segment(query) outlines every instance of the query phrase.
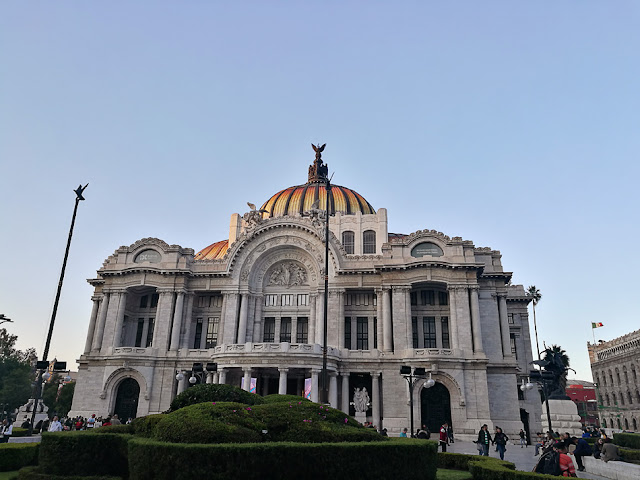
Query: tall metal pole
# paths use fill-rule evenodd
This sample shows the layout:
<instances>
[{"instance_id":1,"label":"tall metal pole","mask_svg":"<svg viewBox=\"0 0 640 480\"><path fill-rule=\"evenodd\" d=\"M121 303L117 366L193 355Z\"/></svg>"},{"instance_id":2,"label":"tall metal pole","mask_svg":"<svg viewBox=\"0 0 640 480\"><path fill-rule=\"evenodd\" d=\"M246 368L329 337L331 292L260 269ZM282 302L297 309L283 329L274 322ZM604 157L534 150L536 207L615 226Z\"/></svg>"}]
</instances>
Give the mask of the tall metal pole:
<instances>
[{"instance_id":1,"label":"tall metal pole","mask_svg":"<svg viewBox=\"0 0 640 480\"><path fill-rule=\"evenodd\" d=\"M329 248L329 206L331 187L328 177L326 180L326 198L325 221L325 239L324 292L323 327L323 362L321 375L322 379L322 394L321 403L328 404L329 402L328 379L327 362L328 314L328 284Z\"/></svg>"},{"instance_id":2,"label":"tall metal pole","mask_svg":"<svg viewBox=\"0 0 640 480\"><path fill-rule=\"evenodd\" d=\"M43 354L42 361L46 361L48 356L55 320L65 273L72 237L79 202L85 200L82 194L89 184L83 187L81 185L75 190L76 196L72 219L62 267L55 300L44 350ZM43 371L39 369L35 387L34 403L29 430L29 436L33 431L35 417L42 391Z\"/></svg>"},{"instance_id":3,"label":"tall metal pole","mask_svg":"<svg viewBox=\"0 0 640 480\"><path fill-rule=\"evenodd\" d=\"M413 375L408 375L410 376L406 377L409 384L410 402L410 426L411 430L410 433L410 437L414 437L414 413L413 394L414 382Z\"/></svg>"}]
</instances>

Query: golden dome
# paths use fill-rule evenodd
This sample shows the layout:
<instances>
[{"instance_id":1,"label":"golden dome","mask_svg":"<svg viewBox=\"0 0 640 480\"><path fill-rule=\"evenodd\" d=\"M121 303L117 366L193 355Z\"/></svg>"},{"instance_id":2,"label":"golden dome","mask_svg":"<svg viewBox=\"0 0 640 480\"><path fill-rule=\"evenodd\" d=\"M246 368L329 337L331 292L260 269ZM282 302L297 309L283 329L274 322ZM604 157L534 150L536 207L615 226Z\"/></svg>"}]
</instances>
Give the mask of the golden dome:
<instances>
[{"instance_id":1,"label":"golden dome","mask_svg":"<svg viewBox=\"0 0 640 480\"><path fill-rule=\"evenodd\" d=\"M194 258L196 260L206 260L219 259L224 256L228 249L228 240L222 240L224 241L219 241L203 249L196 254Z\"/></svg>"}]
</instances>

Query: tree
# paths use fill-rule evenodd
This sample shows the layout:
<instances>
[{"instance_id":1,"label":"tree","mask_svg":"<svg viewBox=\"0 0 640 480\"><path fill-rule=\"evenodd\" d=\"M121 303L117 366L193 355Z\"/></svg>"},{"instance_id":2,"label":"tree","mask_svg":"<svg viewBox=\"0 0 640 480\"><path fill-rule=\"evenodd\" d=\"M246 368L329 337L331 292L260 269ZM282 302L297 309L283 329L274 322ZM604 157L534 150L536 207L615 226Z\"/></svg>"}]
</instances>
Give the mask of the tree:
<instances>
[{"instance_id":1,"label":"tree","mask_svg":"<svg viewBox=\"0 0 640 480\"><path fill-rule=\"evenodd\" d=\"M566 351L559 346L554 344L550 347L546 348L543 360L549 362L549 365L544 370L555 371L559 375L558 383L564 393L566 389L567 379L567 372L570 366L570 359L567 354ZM560 360L563 365L558 364Z\"/></svg>"},{"instance_id":2,"label":"tree","mask_svg":"<svg viewBox=\"0 0 640 480\"><path fill-rule=\"evenodd\" d=\"M62 379L59 375L54 373L44 387L42 397L45 404L49 409L49 414L61 417L66 416L71 409L71 405L75 388L75 382L71 382L66 384L61 384Z\"/></svg>"},{"instance_id":3,"label":"tree","mask_svg":"<svg viewBox=\"0 0 640 480\"><path fill-rule=\"evenodd\" d=\"M538 357L539 361L541 357L540 354L540 350L538 340L537 327L536 316L536 312L535 308L538 303L541 300L542 296L539 290L533 285L530 285L526 291L526 295L532 299L532 303L534 320L534 328L536 340L536 348L538 353Z\"/></svg>"},{"instance_id":4,"label":"tree","mask_svg":"<svg viewBox=\"0 0 640 480\"><path fill-rule=\"evenodd\" d=\"M0 331L0 402L7 404L7 411L11 411L26 403L31 396L32 390L33 370L32 363L36 359L35 350L31 348L23 352L15 348L15 344L18 336L9 334L3 327Z\"/></svg>"}]
</instances>

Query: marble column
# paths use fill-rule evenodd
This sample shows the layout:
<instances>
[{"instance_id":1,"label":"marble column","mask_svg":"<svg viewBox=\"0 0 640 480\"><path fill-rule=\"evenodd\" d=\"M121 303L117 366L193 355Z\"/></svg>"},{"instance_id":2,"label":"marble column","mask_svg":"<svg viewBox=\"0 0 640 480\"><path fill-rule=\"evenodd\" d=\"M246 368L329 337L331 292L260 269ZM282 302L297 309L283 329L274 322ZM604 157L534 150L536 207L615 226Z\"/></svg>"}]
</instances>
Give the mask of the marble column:
<instances>
[{"instance_id":1,"label":"marble column","mask_svg":"<svg viewBox=\"0 0 640 480\"><path fill-rule=\"evenodd\" d=\"M375 427L379 430L383 428L380 424L381 419L380 400L380 389L379 378L381 372L376 371L371 373L372 381L372 393L371 397L372 409L372 422Z\"/></svg>"},{"instance_id":2,"label":"marble column","mask_svg":"<svg viewBox=\"0 0 640 480\"><path fill-rule=\"evenodd\" d=\"M206 372L206 383L208 384L212 384L213 382L213 372Z\"/></svg>"},{"instance_id":3,"label":"marble column","mask_svg":"<svg viewBox=\"0 0 640 480\"><path fill-rule=\"evenodd\" d=\"M380 288L375 289L376 301L376 307L377 329L376 333L377 335L377 347L376 347L379 351L383 351L384 347L384 330L382 298L383 294L383 290Z\"/></svg>"},{"instance_id":4,"label":"marble column","mask_svg":"<svg viewBox=\"0 0 640 480\"><path fill-rule=\"evenodd\" d=\"M412 350L413 346L413 327L411 305L411 287L407 287L407 288L403 290L404 295L405 307L405 316L406 320L405 322L406 326L407 342L407 348ZM439 321L436 321L436 325L438 325Z\"/></svg>"},{"instance_id":5,"label":"marble column","mask_svg":"<svg viewBox=\"0 0 640 480\"><path fill-rule=\"evenodd\" d=\"M118 307L116 318L116 322L114 330L113 346L118 347L122 346L123 329L126 306L127 294L126 292L121 292Z\"/></svg>"},{"instance_id":6,"label":"marble column","mask_svg":"<svg viewBox=\"0 0 640 480\"><path fill-rule=\"evenodd\" d=\"M103 331L101 350L101 352L106 353L110 347L114 345L115 331L118 314L118 310L120 303L120 299L121 291L115 291L110 293L108 308L106 314L105 325Z\"/></svg>"},{"instance_id":7,"label":"marble column","mask_svg":"<svg viewBox=\"0 0 640 480\"><path fill-rule=\"evenodd\" d=\"M247 391L248 393L251 389L251 377L252 371L251 367L245 367L244 369L243 367L244 377L243 376L244 380L243 390Z\"/></svg>"},{"instance_id":8,"label":"marble column","mask_svg":"<svg viewBox=\"0 0 640 480\"><path fill-rule=\"evenodd\" d=\"M178 386L177 393L179 394L183 392L187 389L187 384L189 376L189 372L182 371L183 377L183 379L178 382Z\"/></svg>"},{"instance_id":9,"label":"marble column","mask_svg":"<svg viewBox=\"0 0 640 480\"><path fill-rule=\"evenodd\" d=\"M215 372L213 372L212 381L213 384L219 384L219 375L217 371Z\"/></svg>"},{"instance_id":10,"label":"marble column","mask_svg":"<svg viewBox=\"0 0 640 480\"><path fill-rule=\"evenodd\" d=\"M457 345L461 352L466 356L470 356L473 351L472 328L471 319L470 300L468 290L466 285L454 285L449 287L449 289L455 299L455 313L457 328Z\"/></svg>"},{"instance_id":11,"label":"marble column","mask_svg":"<svg viewBox=\"0 0 640 480\"><path fill-rule=\"evenodd\" d=\"M287 393L287 378L289 369L287 368L278 368L279 373L279 377L278 392L279 394L283 395Z\"/></svg>"},{"instance_id":12,"label":"marble column","mask_svg":"<svg viewBox=\"0 0 640 480\"><path fill-rule=\"evenodd\" d=\"M264 301L264 297L261 295L256 296L256 301L254 317L253 322L253 334L252 343L261 343L263 339L262 336L262 327L263 323L262 314Z\"/></svg>"},{"instance_id":13,"label":"marble column","mask_svg":"<svg viewBox=\"0 0 640 480\"><path fill-rule=\"evenodd\" d=\"M223 368L219 369L218 383L221 384L226 384L226 378L227 370L226 368Z\"/></svg>"},{"instance_id":14,"label":"marble column","mask_svg":"<svg viewBox=\"0 0 640 480\"><path fill-rule=\"evenodd\" d=\"M391 307L390 296L390 289L387 287L383 287L382 292L382 310L383 316L382 320L383 324L383 347L385 352L391 352L393 343L392 336L393 331L392 328Z\"/></svg>"},{"instance_id":15,"label":"marble column","mask_svg":"<svg viewBox=\"0 0 640 480\"><path fill-rule=\"evenodd\" d=\"M482 332L480 322L479 300L478 296L479 290L479 286L470 286L469 291L472 328L473 332L473 344L475 353L483 353L482 338Z\"/></svg>"},{"instance_id":16,"label":"marble column","mask_svg":"<svg viewBox=\"0 0 640 480\"><path fill-rule=\"evenodd\" d=\"M337 329L338 335L337 342L334 344L339 348L344 348L344 341L345 335L344 331L345 327L345 300L346 290L342 289L338 291L338 304Z\"/></svg>"},{"instance_id":17,"label":"marble column","mask_svg":"<svg viewBox=\"0 0 640 480\"><path fill-rule=\"evenodd\" d=\"M510 329L508 321L506 296L506 292L502 294L498 294L498 303L500 326L502 341L503 358L512 358L510 336Z\"/></svg>"},{"instance_id":18,"label":"marble column","mask_svg":"<svg viewBox=\"0 0 640 480\"><path fill-rule=\"evenodd\" d=\"M93 300L93 305L91 314L89 327L84 350L84 354L88 354L91 350L96 326L96 321L98 316L98 312L100 303L100 297L95 296L91 299Z\"/></svg>"},{"instance_id":19,"label":"marble column","mask_svg":"<svg viewBox=\"0 0 640 480\"><path fill-rule=\"evenodd\" d=\"M319 399L319 379L320 369L311 369L311 401L317 403Z\"/></svg>"},{"instance_id":20,"label":"marble column","mask_svg":"<svg viewBox=\"0 0 640 480\"><path fill-rule=\"evenodd\" d=\"M240 307L240 311L238 327L237 339L236 343L241 344L245 343L246 339L247 326L248 318L248 310L250 294L246 293L241 294Z\"/></svg>"},{"instance_id":21,"label":"marble column","mask_svg":"<svg viewBox=\"0 0 640 480\"><path fill-rule=\"evenodd\" d=\"M172 311L173 301L173 295L174 291L159 291L159 300L155 322L152 346L161 350L168 348L168 337Z\"/></svg>"},{"instance_id":22,"label":"marble column","mask_svg":"<svg viewBox=\"0 0 640 480\"><path fill-rule=\"evenodd\" d=\"M101 349L104 332L105 329L108 306L110 299L110 293L106 292L107 293L103 293L98 315L98 320L95 334L93 340L92 347L92 351L98 351Z\"/></svg>"},{"instance_id":23,"label":"marble column","mask_svg":"<svg viewBox=\"0 0 640 480\"><path fill-rule=\"evenodd\" d=\"M455 289L448 285L449 307L449 316L450 348L454 350L458 348L458 327L456 305L457 300L456 297Z\"/></svg>"},{"instance_id":24,"label":"marble column","mask_svg":"<svg viewBox=\"0 0 640 480\"><path fill-rule=\"evenodd\" d=\"M184 298L184 292L178 292L174 312L174 317L171 337L170 350L178 350L179 348L180 335L182 327L183 316Z\"/></svg>"},{"instance_id":25,"label":"marble column","mask_svg":"<svg viewBox=\"0 0 640 480\"><path fill-rule=\"evenodd\" d=\"M338 408L338 399L337 376L337 372L329 372L329 403L332 408Z\"/></svg>"},{"instance_id":26,"label":"marble column","mask_svg":"<svg viewBox=\"0 0 640 480\"><path fill-rule=\"evenodd\" d=\"M393 286L392 291L393 327L393 332L394 352L401 352L409 348L407 341L409 328L411 325L411 321L407 314L406 307L407 302L406 298L409 294L410 289L406 286Z\"/></svg>"},{"instance_id":27,"label":"marble column","mask_svg":"<svg viewBox=\"0 0 640 480\"><path fill-rule=\"evenodd\" d=\"M192 347L192 335L194 335L193 329L194 323L192 316L193 316L193 307L195 296L192 291L186 294L187 300L187 306L185 315L183 319L183 325L185 325L185 334L182 340L181 344L181 348L187 348L187 349Z\"/></svg>"},{"instance_id":28,"label":"marble column","mask_svg":"<svg viewBox=\"0 0 640 480\"><path fill-rule=\"evenodd\" d=\"M308 330L308 344L315 344L315 338L317 318L317 311L316 307L317 301L317 295L309 293L310 312Z\"/></svg>"},{"instance_id":29,"label":"marble column","mask_svg":"<svg viewBox=\"0 0 640 480\"><path fill-rule=\"evenodd\" d=\"M223 342L225 344L232 344L236 343L236 335L235 335L238 316L238 306L240 295L237 293L233 292L225 294L225 315L224 319Z\"/></svg>"},{"instance_id":30,"label":"marble column","mask_svg":"<svg viewBox=\"0 0 640 480\"><path fill-rule=\"evenodd\" d=\"M341 372L341 379L342 383L341 387L342 391L341 393L342 399L342 411L348 414L349 412L349 405L350 401L349 394L350 394L349 387L349 382L350 376L348 372Z\"/></svg>"}]
</instances>

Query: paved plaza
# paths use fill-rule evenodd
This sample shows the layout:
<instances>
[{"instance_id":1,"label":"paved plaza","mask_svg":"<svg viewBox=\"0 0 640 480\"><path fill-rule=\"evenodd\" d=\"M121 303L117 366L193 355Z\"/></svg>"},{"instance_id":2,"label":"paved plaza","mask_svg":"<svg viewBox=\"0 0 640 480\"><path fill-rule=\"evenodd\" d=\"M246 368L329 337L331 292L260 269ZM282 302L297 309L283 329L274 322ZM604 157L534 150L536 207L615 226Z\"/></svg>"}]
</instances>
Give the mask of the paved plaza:
<instances>
[{"instance_id":1,"label":"paved plaza","mask_svg":"<svg viewBox=\"0 0 640 480\"><path fill-rule=\"evenodd\" d=\"M532 445L522 449L519 445L508 445L505 455L505 460L515 464L517 470L524 471L532 471L540 456L534 456L535 449ZM457 441L447 447L447 452L456 453L472 454L477 455L477 451L476 444L472 442ZM598 480L606 480L606 478L598 475L591 474L587 472L577 472L579 478ZM489 455L495 458L499 458L499 454L495 451L495 447L492 446L489 451Z\"/></svg>"}]
</instances>

